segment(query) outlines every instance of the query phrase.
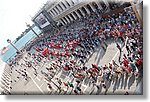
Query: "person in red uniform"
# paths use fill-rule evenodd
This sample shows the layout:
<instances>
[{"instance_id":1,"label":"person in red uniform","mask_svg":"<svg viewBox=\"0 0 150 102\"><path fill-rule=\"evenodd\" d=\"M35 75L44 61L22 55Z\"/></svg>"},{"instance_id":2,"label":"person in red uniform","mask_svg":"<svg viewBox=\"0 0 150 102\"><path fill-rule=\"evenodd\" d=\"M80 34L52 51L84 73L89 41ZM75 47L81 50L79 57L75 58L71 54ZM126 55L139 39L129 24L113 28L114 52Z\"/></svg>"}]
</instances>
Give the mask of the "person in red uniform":
<instances>
[{"instance_id":1,"label":"person in red uniform","mask_svg":"<svg viewBox=\"0 0 150 102\"><path fill-rule=\"evenodd\" d=\"M92 67L97 69L99 67L95 64L92 64Z\"/></svg>"},{"instance_id":2,"label":"person in red uniform","mask_svg":"<svg viewBox=\"0 0 150 102\"><path fill-rule=\"evenodd\" d=\"M36 48L36 50L38 53L40 49L38 48Z\"/></svg>"},{"instance_id":3,"label":"person in red uniform","mask_svg":"<svg viewBox=\"0 0 150 102\"><path fill-rule=\"evenodd\" d=\"M56 54L57 58L59 56L59 52L57 52Z\"/></svg>"},{"instance_id":4,"label":"person in red uniform","mask_svg":"<svg viewBox=\"0 0 150 102\"><path fill-rule=\"evenodd\" d=\"M127 58L124 58L123 63L125 67L128 67L129 62L128 62Z\"/></svg>"},{"instance_id":5,"label":"person in red uniform","mask_svg":"<svg viewBox=\"0 0 150 102\"><path fill-rule=\"evenodd\" d=\"M136 59L135 63L137 67L138 67L143 64L143 60L141 58L137 58L139 59Z\"/></svg>"},{"instance_id":6,"label":"person in red uniform","mask_svg":"<svg viewBox=\"0 0 150 102\"><path fill-rule=\"evenodd\" d=\"M69 55L68 51L66 51L65 54L67 57Z\"/></svg>"},{"instance_id":7,"label":"person in red uniform","mask_svg":"<svg viewBox=\"0 0 150 102\"><path fill-rule=\"evenodd\" d=\"M64 70L67 71L69 70L68 67L64 67Z\"/></svg>"},{"instance_id":8,"label":"person in red uniform","mask_svg":"<svg viewBox=\"0 0 150 102\"><path fill-rule=\"evenodd\" d=\"M55 55L55 51L52 51L51 54L53 57Z\"/></svg>"},{"instance_id":9,"label":"person in red uniform","mask_svg":"<svg viewBox=\"0 0 150 102\"><path fill-rule=\"evenodd\" d=\"M63 81L64 86L67 86L68 88L68 84L64 82Z\"/></svg>"},{"instance_id":10,"label":"person in red uniform","mask_svg":"<svg viewBox=\"0 0 150 102\"><path fill-rule=\"evenodd\" d=\"M79 44L79 42L80 41L76 40L76 44Z\"/></svg>"}]
</instances>

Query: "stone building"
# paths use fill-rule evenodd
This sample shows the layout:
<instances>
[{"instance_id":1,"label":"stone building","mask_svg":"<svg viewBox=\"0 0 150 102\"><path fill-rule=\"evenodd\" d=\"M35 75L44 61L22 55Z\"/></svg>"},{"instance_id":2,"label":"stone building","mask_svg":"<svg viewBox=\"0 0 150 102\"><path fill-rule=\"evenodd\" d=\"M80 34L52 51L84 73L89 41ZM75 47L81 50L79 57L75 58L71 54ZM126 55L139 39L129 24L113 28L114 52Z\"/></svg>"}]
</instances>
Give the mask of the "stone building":
<instances>
[{"instance_id":1,"label":"stone building","mask_svg":"<svg viewBox=\"0 0 150 102\"><path fill-rule=\"evenodd\" d=\"M57 28L57 26L59 26L66 25L79 19L85 16L90 14L92 12L97 12L102 13L109 12L109 11L121 6L121 4L122 6L125 2L121 0L57 0L55 1L48 1L32 19L33 22L40 28L44 29L49 28L47 29ZM36 22L36 18L42 13L44 15L48 22L46 26L42 27ZM45 21L46 23L46 20Z\"/></svg>"}]
</instances>

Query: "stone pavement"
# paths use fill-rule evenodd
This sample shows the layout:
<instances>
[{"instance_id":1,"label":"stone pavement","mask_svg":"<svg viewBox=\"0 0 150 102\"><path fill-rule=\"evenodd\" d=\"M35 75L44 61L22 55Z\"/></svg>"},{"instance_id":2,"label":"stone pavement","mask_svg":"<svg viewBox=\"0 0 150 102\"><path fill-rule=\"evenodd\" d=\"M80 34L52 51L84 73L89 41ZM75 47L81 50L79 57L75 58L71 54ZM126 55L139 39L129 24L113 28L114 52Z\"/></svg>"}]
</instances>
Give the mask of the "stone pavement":
<instances>
[{"instance_id":1,"label":"stone pavement","mask_svg":"<svg viewBox=\"0 0 150 102\"><path fill-rule=\"evenodd\" d=\"M21 68L20 66L15 67L15 69L13 69L13 73L12 77L13 83L11 84L12 88L11 93L14 94L58 94L58 90L59 91L56 86L52 84L53 88L54 88L53 91L49 90L47 87L47 82L48 81L44 80L44 76L41 74L41 70L44 71L46 71L45 67L49 66L50 63L46 60L45 59L46 63L45 65L43 61L38 65L36 67L34 66L37 70L38 75L36 77L32 68L28 68L27 71L28 74L30 78L28 81L25 81L25 79L21 77L18 79L16 78L20 75L14 70L19 68L23 69L24 67ZM131 94L135 94L140 92L137 90L141 88L141 82L137 87L136 84L137 83L134 76L135 75L125 76L123 75L118 78L118 79L106 82L106 86L108 89L109 90L104 89L100 83L96 83L99 85L99 89L95 86L87 84L86 82L90 82L89 81L88 77L87 79L84 83L83 81L81 85L82 94L106 94L107 91L107 94L123 94L127 91ZM119 50L117 49L116 45L113 41L109 40L108 41L108 46L106 52L99 46L99 47L93 54L86 63L85 66L91 67L91 64L95 64L103 66L104 65L110 63L112 59L116 61L118 63L119 54ZM55 78L59 78L63 81L61 82L68 82L66 81L72 82L76 87L76 83L71 73L67 72L63 71L65 70L60 70L58 74L56 74L52 80L59 86L58 82L55 79ZM59 94L70 94L72 90L72 88L68 88L63 85L61 85L61 86L64 91L60 91L62 92ZM127 53L126 49L124 47L123 49L123 53ZM24 63L23 59L22 61L21 59L21 63ZM18 82L14 82L15 79ZM31 60L33 59L28 59ZM129 77L131 78L126 78Z\"/></svg>"}]
</instances>

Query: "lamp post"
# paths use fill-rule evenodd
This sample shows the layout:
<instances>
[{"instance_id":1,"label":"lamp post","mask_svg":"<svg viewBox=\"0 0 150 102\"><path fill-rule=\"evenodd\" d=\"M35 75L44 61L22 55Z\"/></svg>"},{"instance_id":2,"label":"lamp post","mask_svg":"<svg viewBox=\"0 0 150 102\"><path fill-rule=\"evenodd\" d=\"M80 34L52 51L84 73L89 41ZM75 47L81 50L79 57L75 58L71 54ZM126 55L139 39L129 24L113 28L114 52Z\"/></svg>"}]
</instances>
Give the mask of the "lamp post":
<instances>
[{"instance_id":1,"label":"lamp post","mask_svg":"<svg viewBox=\"0 0 150 102\"><path fill-rule=\"evenodd\" d=\"M30 25L31 24L27 24L26 22L26 26L29 27L36 36L39 37L39 36L33 29Z\"/></svg>"},{"instance_id":2,"label":"lamp post","mask_svg":"<svg viewBox=\"0 0 150 102\"><path fill-rule=\"evenodd\" d=\"M11 41L10 39L7 39L7 41L11 46L12 44L13 48L14 48L18 51L17 52L21 53L20 52Z\"/></svg>"},{"instance_id":3,"label":"lamp post","mask_svg":"<svg viewBox=\"0 0 150 102\"><path fill-rule=\"evenodd\" d=\"M132 1L130 2L134 12L138 20L141 24L143 24L142 18L141 18L139 13L137 9L137 5L139 5L139 0L137 0L134 2ZM141 8L140 7L140 9L141 9ZM143 26L144 25L142 25L142 26Z\"/></svg>"}]
</instances>

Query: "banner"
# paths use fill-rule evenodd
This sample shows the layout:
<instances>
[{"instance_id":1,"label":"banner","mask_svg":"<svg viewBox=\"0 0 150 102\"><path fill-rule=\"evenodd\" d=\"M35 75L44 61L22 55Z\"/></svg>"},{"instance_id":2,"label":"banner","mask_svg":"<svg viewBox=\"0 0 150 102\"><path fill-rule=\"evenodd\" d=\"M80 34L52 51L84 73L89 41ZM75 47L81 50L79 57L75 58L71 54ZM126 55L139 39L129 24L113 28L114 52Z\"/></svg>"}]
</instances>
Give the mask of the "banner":
<instances>
[{"instance_id":1,"label":"banner","mask_svg":"<svg viewBox=\"0 0 150 102\"><path fill-rule=\"evenodd\" d=\"M50 25L50 23L46 17L41 13L38 17L37 15L37 18L35 20L41 28L43 28L49 25Z\"/></svg>"}]
</instances>

